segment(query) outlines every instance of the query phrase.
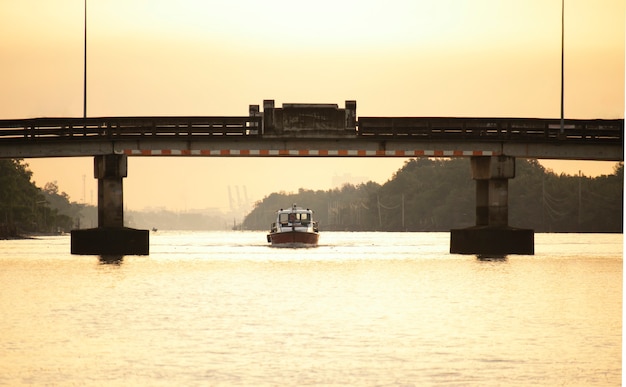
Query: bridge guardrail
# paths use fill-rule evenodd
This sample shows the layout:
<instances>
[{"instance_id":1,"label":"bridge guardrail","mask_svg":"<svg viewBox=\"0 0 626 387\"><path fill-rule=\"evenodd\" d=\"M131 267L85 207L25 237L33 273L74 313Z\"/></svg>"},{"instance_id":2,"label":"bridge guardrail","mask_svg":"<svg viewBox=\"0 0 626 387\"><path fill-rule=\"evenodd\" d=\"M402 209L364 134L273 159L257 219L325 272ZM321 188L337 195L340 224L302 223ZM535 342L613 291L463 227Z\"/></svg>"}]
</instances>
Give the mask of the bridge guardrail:
<instances>
[{"instance_id":1,"label":"bridge guardrail","mask_svg":"<svg viewBox=\"0 0 626 387\"><path fill-rule=\"evenodd\" d=\"M347 135L376 139L398 138L403 139L450 141L466 140L481 141L536 142L573 142L622 144L624 137L624 119L566 120L562 134L559 119L493 118L404 117L359 117L356 132L343 132ZM208 137L262 137L262 116L209 116L205 117L193 116L173 116L171 117L120 117L78 118L43 118L8 120L0 120L0 142L47 141L122 139L129 139L149 137L153 138Z\"/></svg>"},{"instance_id":2,"label":"bridge guardrail","mask_svg":"<svg viewBox=\"0 0 626 387\"><path fill-rule=\"evenodd\" d=\"M452 140L466 139L486 141L523 141L538 142L567 141L602 142L615 143L623 141L624 127L624 119L606 120L602 119L590 120L565 120L562 134L559 119L494 118L457 118L435 117L359 117L358 124L358 135L365 137L398 138L410 137L415 139Z\"/></svg>"},{"instance_id":3,"label":"bridge guardrail","mask_svg":"<svg viewBox=\"0 0 626 387\"><path fill-rule=\"evenodd\" d=\"M262 117L234 116L214 116L212 117L121 117L79 118L40 118L16 120L0 120L0 140L12 140L79 139L126 138L152 136L166 137L191 136L258 136Z\"/></svg>"}]
</instances>

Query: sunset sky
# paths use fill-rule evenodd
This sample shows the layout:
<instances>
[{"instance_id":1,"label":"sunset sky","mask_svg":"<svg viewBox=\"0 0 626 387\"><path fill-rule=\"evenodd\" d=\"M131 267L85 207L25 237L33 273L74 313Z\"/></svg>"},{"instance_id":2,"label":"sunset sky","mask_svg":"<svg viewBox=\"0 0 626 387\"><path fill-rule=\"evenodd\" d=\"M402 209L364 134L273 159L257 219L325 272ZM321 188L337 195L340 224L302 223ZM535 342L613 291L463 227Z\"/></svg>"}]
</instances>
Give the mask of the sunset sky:
<instances>
[{"instance_id":1,"label":"sunset sky","mask_svg":"<svg viewBox=\"0 0 626 387\"><path fill-rule=\"evenodd\" d=\"M560 114L561 0L348 0L287 1L203 0L88 0L87 116L164 115L247 115L249 104L262 104L263 99L276 99L277 106L291 102L336 103L343 106L345 100L357 100L357 116L462 116L558 118ZM329 189L341 176L384 182L404 163L404 159L362 159L292 158L287 169L276 169L277 158L169 158L131 157L124 191L126 208L165 207L177 210L211 207L229 209L228 187L245 189L252 203L275 191L296 191L300 188ZM0 118L25 118L49 116L83 116L83 0L0 0ZM623 0L565 0L565 118L624 118L624 53L626 8ZM27 159L38 186L54 180L74 200L95 203L97 195L92 158ZM557 172L592 175L612 173L614 162L544 162Z\"/></svg>"}]
</instances>

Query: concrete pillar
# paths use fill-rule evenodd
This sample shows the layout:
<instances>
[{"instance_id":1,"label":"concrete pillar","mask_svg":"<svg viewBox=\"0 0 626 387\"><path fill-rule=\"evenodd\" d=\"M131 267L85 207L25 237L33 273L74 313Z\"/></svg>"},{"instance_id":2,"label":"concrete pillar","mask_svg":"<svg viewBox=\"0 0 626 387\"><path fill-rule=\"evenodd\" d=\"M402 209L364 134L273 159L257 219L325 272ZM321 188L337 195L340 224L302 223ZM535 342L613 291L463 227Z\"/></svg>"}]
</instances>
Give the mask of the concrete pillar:
<instances>
[{"instance_id":1,"label":"concrete pillar","mask_svg":"<svg viewBox=\"0 0 626 387\"><path fill-rule=\"evenodd\" d=\"M98 227L124 227L123 206L123 184L122 179L127 176L127 155L105 155L95 156L94 161L94 176L98 181Z\"/></svg>"},{"instance_id":2,"label":"concrete pillar","mask_svg":"<svg viewBox=\"0 0 626 387\"><path fill-rule=\"evenodd\" d=\"M515 177L515 158L506 156L494 156L492 157L471 157L471 164L472 177L476 182L476 225L480 226L488 225L508 227L508 179Z\"/></svg>"},{"instance_id":3,"label":"concrete pillar","mask_svg":"<svg viewBox=\"0 0 626 387\"><path fill-rule=\"evenodd\" d=\"M485 226L489 224L489 180L476 180L475 186L476 188L476 225Z\"/></svg>"},{"instance_id":4,"label":"concrete pillar","mask_svg":"<svg viewBox=\"0 0 626 387\"><path fill-rule=\"evenodd\" d=\"M94 157L94 177L98 179L98 227L91 229L71 230L71 254L100 255L108 259L115 257L112 261L116 262L124 255L149 255L149 230L140 230L124 227L123 204L123 188L122 179L127 176L127 155L108 154Z\"/></svg>"},{"instance_id":5,"label":"concrete pillar","mask_svg":"<svg viewBox=\"0 0 626 387\"><path fill-rule=\"evenodd\" d=\"M494 179L488 181L488 211L489 213L488 224L495 226L508 226L508 179Z\"/></svg>"},{"instance_id":6,"label":"concrete pillar","mask_svg":"<svg viewBox=\"0 0 626 387\"><path fill-rule=\"evenodd\" d=\"M515 178L515 158L507 156L495 156L491 157L471 157L471 164L472 177L476 182L476 225L467 229L451 230L451 236L450 253L475 254L479 256L500 257L510 254L534 254L534 230L513 228L508 226L508 179Z\"/></svg>"}]
</instances>

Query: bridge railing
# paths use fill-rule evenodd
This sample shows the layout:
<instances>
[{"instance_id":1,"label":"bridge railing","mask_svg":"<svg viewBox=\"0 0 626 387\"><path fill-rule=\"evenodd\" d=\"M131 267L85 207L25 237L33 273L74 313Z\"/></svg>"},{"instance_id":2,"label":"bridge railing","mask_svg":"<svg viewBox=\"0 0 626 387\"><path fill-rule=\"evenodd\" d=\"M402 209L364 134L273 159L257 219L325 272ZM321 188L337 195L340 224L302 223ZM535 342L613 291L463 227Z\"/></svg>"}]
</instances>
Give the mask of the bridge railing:
<instances>
[{"instance_id":1,"label":"bridge railing","mask_svg":"<svg viewBox=\"0 0 626 387\"><path fill-rule=\"evenodd\" d=\"M10 140L31 139L35 140L56 139L97 139L122 137L126 138L151 136L156 137L205 136L255 136L259 135L262 117L236 116L221 116L219 117L112 117L90 118L41 118L17 120L0 120L0 140Z\"/></svg>"},{"instance_id":2,"label":"bridge railing","mask_svg":"<svg viewBox=\"0 0 626 387\"><path fill-rule=\"evenodd\" d=\"M559 119L493 118L401 117L359 117L356 131L342 131L342 135L376 139L397 138L410 138L416 140L431 140L454 141L462 140L483 141L536 142L573 142L622 144L624 136L624 119L606 120L566 120L562 132ZM79 118L43 118L12 120L0 120L0 141L47 141L124 139L145 138L175 138L186 137L190 138L211 137L263 137L263 118L259 116L228 116L188 117L121 117Z\"/></svg>"},{"instance_id":3,"label":"bridge railing","mask_svg":"<svg viewBox=\"0 0 626 387\"><path fill-rule=\"evenodd\" d=\"M523 141L538 142L555 141L614 142L623 142L624 120L620 119L610 120L566 120L562 132L559 119L494 118L457 118L435 117L358 117L358 135L365 137L407 137L429 139L435 140L440 139L454 140L465 139L491 141Z\"/></svg>"}]
</instances>

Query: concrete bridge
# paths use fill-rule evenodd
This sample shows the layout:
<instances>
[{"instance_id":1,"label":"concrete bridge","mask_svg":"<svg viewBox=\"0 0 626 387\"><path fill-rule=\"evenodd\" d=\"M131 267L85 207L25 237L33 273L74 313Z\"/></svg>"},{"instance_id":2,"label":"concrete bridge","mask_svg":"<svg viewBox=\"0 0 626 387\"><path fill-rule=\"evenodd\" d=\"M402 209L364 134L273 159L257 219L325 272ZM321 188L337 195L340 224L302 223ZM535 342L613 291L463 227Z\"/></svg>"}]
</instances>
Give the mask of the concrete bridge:
<instances>
[{"instance_id":1,"label":"concrete bridge","mask_svg":"<svg viewBox=\"0 0 626 387\"><path fill-rule=\"evenodd\" d=\"M262 112L258 105L250 105L248 115L216 117L128 117L42 118L11 120L0 120L0 158L16 158L94 156L94 177L98 179L98 229L72 230L72 254L149 254L149 231L123 228L123 179L127 174L127 157L158 156L234 157L471 157L472 176L476 181L476 226L451 232L451 253L487 255L534 254L534 231L513 228L508 225L508 180L515 177L515 158L623 161L624 120L575 120L512 118L412 117L356 117L356 101L346 101L342 108L335 104L286 104L276 108L273 100L264 100Z\"/></svg>"}]
</instances>

